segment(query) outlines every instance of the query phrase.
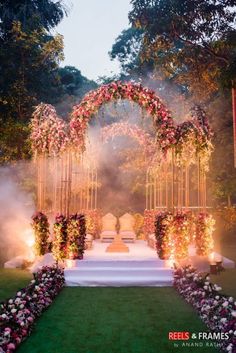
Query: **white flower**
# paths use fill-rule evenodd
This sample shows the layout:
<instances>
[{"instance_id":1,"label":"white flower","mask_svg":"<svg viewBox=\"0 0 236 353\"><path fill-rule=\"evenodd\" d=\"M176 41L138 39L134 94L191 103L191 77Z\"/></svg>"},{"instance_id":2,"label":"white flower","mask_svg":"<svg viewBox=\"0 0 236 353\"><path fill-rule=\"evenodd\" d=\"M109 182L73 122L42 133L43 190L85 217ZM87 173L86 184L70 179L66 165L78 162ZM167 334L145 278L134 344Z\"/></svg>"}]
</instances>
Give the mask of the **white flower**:
<instances>
[{"instance_id":1,"label":"white flower","mask_svg":"<svg viewBox=\"0 0 236 353\"><path fill-rule=\"evenodd\" d=\"M219 300L220 297L218 295L214 298L217 300Z\"/></svg>"},{"instance_id":2,"label":"white flower","mask_svg":"<svg viewBox=\"0 0 236 353\"><path fill-rule=\"evenodd\" d=\"M20 292L21 291L17 292L17 296L19 296L19 297L23 294Z\"/></svg>"},{"instance_id":3,"label":"white flower","mask_svg":"<svg viewBox=\"0 0 236 353\"><path fill-rule=\"evenodd\" d=\"M228 320L226 318L222 318L220 321L223 323L224 323Z\"/></svg>"},{"instance_id":4,"label":"white flower","mask_svg":"<svg viewBox=\"0 0 236 353\"><path fill-rule=\"evenodd\" d=\"M233 297L229 297L228 301L229 299L229 302L233 302L234 300L234 298Z\"/></svg>"},{"instance_id":5,"label":"white flower","mask_svg":"<svg viewBox=\"0 0 236 353\"><path fill-rule=\"evenodd\" d=\"M229 303L227 302L229 301L225 301L222 305L223 307L227 307Z\"/></svg>"},{"instance_id":6,"label":"white flower","mask_svg":"<svg viewBox=\"0 0 236 353\"><path fill-rule=\"evenodd\" d=\"M236 317L236 311L235 310L231 312L232 316L235 317Z\"/></svg>"},{"instance_id":7,"label":"white flower","mask_svg":"<svg viewBox=\"0 0 236 353\"><path fill-rule=\"evenodd\" d=\"M232 351L233 344L232 346L231 342L227 347L226 350L230 352L231 351Z\"/></svg>"},{"instance_id":8,"label":"white flower","mask_svg":"<svg viewBox=\"0 0 236 353\"><path fill-rule=\"evenodd\" d=\"M1 316L3 319L7 318L7 315L6 314L2 314Z\"/></svg>"},{"instance_id":9,"label":"white flower","mask_svg":"<svg viewBox=\"0 0 236 353\"><path fill-rule=\"evenodd\" d=\"M20 309L23 309L24 308L24 304L21 304L20 307Z\"/></svg>"},{"instance_id":10,"label":"white flower","mask_svg":"<svg viewBox=\"0 0 236 353\"><path fill-rule=\"evenodd\" d=\"M17 310L16 309L12 309L11 312L12 314L16 313Z\"/></svg>"},{"instance_id":11,"label":"white flower","mask_svg":"<svg viewBox=\"0 0 236 353\"><path fill-rule=\"evenodd\" d=\"M206 290L209 288L205 285L203 288Z\"/></svg>"},{"instance_id":12,"label":"white flower","mask_svg":"<svg viewBox=\"0 0 236 353\"><path fill-rule=\"evenodd\" d=\"M9 304L13 304L13 299L10 299L9 302Z\"/></svg>"}]
</instances>

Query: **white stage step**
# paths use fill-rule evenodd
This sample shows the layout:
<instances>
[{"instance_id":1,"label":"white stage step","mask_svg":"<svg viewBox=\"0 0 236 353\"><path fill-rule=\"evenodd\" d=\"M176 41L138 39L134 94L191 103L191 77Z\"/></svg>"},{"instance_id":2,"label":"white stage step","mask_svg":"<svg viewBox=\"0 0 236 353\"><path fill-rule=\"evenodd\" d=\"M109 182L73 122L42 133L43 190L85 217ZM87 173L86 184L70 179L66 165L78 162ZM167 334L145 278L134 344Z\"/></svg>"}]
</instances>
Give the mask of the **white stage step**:
<instances>
[{"instance_id":1,"label":"white stage step","mask_svg":"<svg viewBox=\"0 0 236 353\"><path fill-rule=\"evenodd\" d=\"M173 271L167 267L165 262L157 259L156 261L142 260L139 261L135 260L130 261L126 260L85 260L69 262L68 265L73 266L65 269L65 278L67 286L107 286L111 287L134 286L171 286L173 279Z\"/></svg>"}]
</instances>

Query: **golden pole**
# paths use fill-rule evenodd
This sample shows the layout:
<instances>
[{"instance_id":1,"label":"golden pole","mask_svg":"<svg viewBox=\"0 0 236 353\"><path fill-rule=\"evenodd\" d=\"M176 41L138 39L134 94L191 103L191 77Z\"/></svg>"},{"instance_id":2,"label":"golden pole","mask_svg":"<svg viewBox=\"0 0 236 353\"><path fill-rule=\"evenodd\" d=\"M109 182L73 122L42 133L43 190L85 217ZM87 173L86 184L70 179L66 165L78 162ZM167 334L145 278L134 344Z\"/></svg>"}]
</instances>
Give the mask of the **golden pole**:
<instances>
[{"instance_id":1,"label":"golden pole","mask_svg":"<svg viewBox=\"0 0 236 353\"><path fill-rule=\"evenodd\" d=\"M148 170L146 170L146 187L145 192L146 190L146 196L145 194L146 198L146 209L148 209Z\"/></svg>"},{"instance_id":2,"label":"golden pole","mask_svg":"<svg viewBox=\"0 0 236 353\"><path fill-rule=\"evenodd\" d=\"M172 211L174 214L175 209L174 198L174 187L175 177L175 173L174 156L174 149L172 149L171 163L172 165L172 177L171 194L171 203Z\"/></svg>"},{"instance_id":3,"label":"golden pole","mask_svg":"<svg viewBox=\"0 0 236 353\"><path fill-rule=\"evenodd\" d=\"M97 209L97 198L98 184L98 180L97 169L96 167L95 182L95 209Z\"/></svg>"}]
</instances>

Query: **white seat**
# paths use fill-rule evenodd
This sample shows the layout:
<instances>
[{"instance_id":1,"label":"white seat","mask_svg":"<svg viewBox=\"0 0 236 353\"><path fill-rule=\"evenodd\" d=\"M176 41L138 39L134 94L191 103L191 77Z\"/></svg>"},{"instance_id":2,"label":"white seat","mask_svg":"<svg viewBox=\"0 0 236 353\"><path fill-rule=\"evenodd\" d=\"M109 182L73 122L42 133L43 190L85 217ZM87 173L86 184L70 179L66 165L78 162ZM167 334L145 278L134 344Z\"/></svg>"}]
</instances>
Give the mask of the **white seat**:
<instances>
[{"instance_id":1,"label":"white seat","mask_svg":"<svg viewBox=\"0 0 236 353\"><path fill-rule=\"evenodd\" d=\"M115 237L117 235L116 226L117 222L117 218L113 215L110 213L109 213L102 217L102 229L100 237L101 241L112 241Z\"/></svg>"},{"instance_id":2,"label":"white seat","mask_svg":"<svg viewBox=\"0 0 236 353\"><path fill-rule=\"evenodd\" d=\"M133 241L133 243L136 239L136 235L134 231L135 218L131 215L129 213L125 213L124 215L119 218L120 228L120 235L123 241L124 240Z\"/></svg>"}]
</instances>

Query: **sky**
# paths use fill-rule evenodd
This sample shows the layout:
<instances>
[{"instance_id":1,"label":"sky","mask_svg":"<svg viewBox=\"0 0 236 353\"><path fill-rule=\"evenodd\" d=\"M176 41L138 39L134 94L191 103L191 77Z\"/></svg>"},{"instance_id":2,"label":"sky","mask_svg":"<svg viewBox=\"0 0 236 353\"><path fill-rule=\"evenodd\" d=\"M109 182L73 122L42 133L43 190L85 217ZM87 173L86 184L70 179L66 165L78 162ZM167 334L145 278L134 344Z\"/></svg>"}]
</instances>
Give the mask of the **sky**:
<instances>
[{"instance_id":1,"label":"sky","mask_svg":"<svg viewBox=\"0 0 236 353\"><path fill-rule=\"evenodd\" d=\"M65 59L61 66L68 65L74 66L80 70L83 75L90 79L96 80L99 76L109 75L119 72L119 63L110 60L108 53L110 51L115 40L122 30L128 28L128 13L130 9L130 0L64 0L70 9L68 16L64 18L57 28L56 31L64 36L64 49Z\"/></svg>"}]
</instances>

